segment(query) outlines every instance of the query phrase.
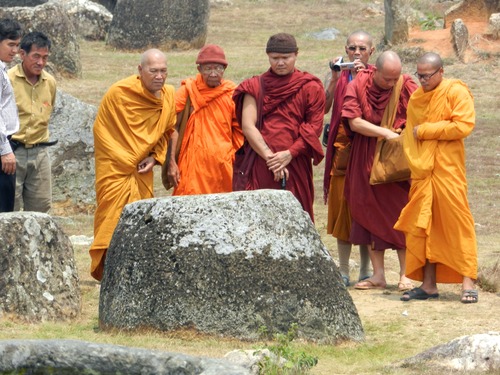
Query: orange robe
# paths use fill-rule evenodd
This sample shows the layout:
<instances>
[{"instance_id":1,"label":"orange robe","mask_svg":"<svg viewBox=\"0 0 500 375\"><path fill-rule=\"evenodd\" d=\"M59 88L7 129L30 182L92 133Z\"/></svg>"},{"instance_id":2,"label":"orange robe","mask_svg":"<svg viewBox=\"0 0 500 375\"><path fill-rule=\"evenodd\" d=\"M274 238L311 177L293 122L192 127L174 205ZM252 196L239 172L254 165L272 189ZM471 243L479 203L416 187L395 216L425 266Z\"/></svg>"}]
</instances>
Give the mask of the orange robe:
<instances>
[{"instance_id":1,"label":"orange robe","mask_svg":"<svg viewBox=\"0 0 500 375\"><path fill-rule=\"evenodd\" d=\"M468 203L465 161L464 138L470 134L475 124L475 114L472 94L462 81L445 79L433 90L426 93L420 88L411 96L407 111L407 130L405 134L404 145L405 153L410 164L412 183L408 203L402 211L395 228L405 233L407 246L406 259L406 275L415 280L423 280L423 268L427 260L432 263L436 263L436 282L441 283L461 283L464 276L477 279L477 248L473 220ZM419 126L418 131L419 141L412 136L414 126Z\"/></svg>"},{"instance_id":2,"label":"orange robe","mask_svg":"<svg viewBox=\"0 0 500 375\"><path fill-rule=\"evenodd\" d=\"M156 97L144 88L139 77L134 75L115 83L104 96L100 105L93 129L95 153L96 196L97 204L94 220L94 240L89 251L91 258L91 275L98 280L102 279L105 255L123 208L127 204L142 199L153 197L153 171L141 175L137 171L139 162L150 155L161 165L165 160L168 134L175 125L174 88L170 85L164 85L161 91L161 98Z\"/></svg>"},{"instance_id":3,"label":"orange robe","mask_svg":"<svg viewBox=\"0 0 500 375\"><path fill-rule=\"evenodd\" d=\"M237 122L235 114L235 106L232 97L236 85L231 81L223 80L219 86L214 88L208 87L204 82L200 73L197 77L184 80L176 94L176 112L184 110L188 94L191 101L193 110L188 120L182 142L178 162L178 166L181 176L178 186L174 189L173 195L186 195L232 192L233 164L235 153L243 144L243 133Z\"/></svg>"}]
</instances>

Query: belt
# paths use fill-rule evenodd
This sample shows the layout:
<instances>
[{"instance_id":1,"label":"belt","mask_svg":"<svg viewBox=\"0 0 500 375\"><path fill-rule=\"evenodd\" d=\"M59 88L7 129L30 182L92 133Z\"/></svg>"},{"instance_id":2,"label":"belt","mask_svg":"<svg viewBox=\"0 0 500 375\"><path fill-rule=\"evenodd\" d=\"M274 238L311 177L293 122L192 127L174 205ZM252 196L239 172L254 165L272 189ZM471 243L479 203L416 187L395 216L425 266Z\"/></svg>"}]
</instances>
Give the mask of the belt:
<instances>
[{"instance_id":1,"label":"belt","mask_svg":"<svg viewBox=\"0 0 500 375\"><path fill-rule=\"evenodd\" d=\"M21 146L27 149L36 148L36 147L45 146L52 146L58 143L58 140L51 141L47 142L42 142L35 144L25 144L19 141L15 141L11 140L11 142L15 144L17 146Z\"/></svg>"}]
</instances>

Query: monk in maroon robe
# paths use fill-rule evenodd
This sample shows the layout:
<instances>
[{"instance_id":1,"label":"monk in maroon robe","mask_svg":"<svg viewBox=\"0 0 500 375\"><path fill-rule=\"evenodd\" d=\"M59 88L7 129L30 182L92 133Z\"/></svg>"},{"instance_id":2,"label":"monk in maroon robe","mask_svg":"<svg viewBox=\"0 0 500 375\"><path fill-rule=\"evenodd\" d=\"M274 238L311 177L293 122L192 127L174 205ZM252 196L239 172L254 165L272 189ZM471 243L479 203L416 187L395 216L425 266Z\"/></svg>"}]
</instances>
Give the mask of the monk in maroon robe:
<instances>
[{"instance_id":1,"label":"monk in maroon robe","mask_svg":"<svg viewBox=\"0 0 500 375\"><path fill-rule=\"evenodd\" d=\"M389 248L397 250L400 266L400 278L398 286L401 291L413 288L410 280L405 275L405 237L393 228L402 209L408 201L409 181L370 185L369 180L378 136L390 139L400 135L388 128L380 126L385 109L388 105L393 89L401 75L402 66L398 55L391 51L385 51L378 57L374 71L365 70L358 73L357 78L348 85L342 111L342 116L348 126L347 132L352 138L351 156L346 170L345 194L352 218L350 241L355 244L365 244L370 246L369 253L373 268L373 276L354 285L358 289L382 289L386 287L384 264L384 251ZM404 127L406 119L406 107L411 94L418 87L409 75L403 75L403 82L399 100L394 104L396 112L393 128L400 129Z\"/></svg>"},{"instance_id":2,"label":"monk in maroon robe","mask_svg":"<svg viewBox=\"0 0 500 375\"><path fill-rule=\"evenodd\" d=\"M254 160L245 190L266 189L280 189L285 185L299 201L314 222L313 207L314 194L312 160L316 166L324 157L319 137L322 131L325 100L323 85L319 79L308 73L299 71L295 67L298 50L295 39L292 35L281 33L273 36L269 39L266 50L271 67L266 73L243 81L236 89L233 98L236 104L236 114L248 143L257 155Z\"/></svg>"}]
</instances>

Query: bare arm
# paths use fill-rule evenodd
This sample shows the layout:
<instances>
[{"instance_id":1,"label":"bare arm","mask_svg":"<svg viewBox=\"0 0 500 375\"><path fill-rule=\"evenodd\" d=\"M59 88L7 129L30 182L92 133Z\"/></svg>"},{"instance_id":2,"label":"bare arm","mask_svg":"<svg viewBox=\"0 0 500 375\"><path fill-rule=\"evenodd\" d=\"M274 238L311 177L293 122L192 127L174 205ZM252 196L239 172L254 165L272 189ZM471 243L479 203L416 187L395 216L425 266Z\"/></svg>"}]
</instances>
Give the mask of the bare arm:
<instances>
[{"instance_id":1,"label":"bare arm","mask_svg":"<svg viewBox=\"0 0 500 375\"><path fill-rule=\"evenodd\" d=\"M180 171L177 164L175 156L175 151L177 147L178 137L179 135L178 130L180 123L182 119L182 112L177 113L177 120L175 128L170 136L170 144L168 150L169 154L166 162L168 162L167 171L168 169L167 176L169 181L174 187L178 186L180 179Z\"/></svg>"},{"instance_id":2,"label":"bare arm","mask_svg":"<svg viewBox=\"0 0 500 375\"><path fill-rule=\"evenodd\" d=\"M349 125L352 131L359 133L365 136L372 137L383 137L386 139L391 139L400 135L387 128L375 125L359 117L356 118L349 119Z\"/></svg>"},{"instance_id":3,"label":"bare arm","mask_svg":"<svg viewBox=\"0 0 500 375\"><path fill-rule=\"evenodd\" d=\"M273 153L266 143L256 126L257 122L257 106L255 98L253 96L246 94L243 101L242 118L242 131L254 151L265 160L268 160L273 154Z\"/></svg>"}]
</instances>

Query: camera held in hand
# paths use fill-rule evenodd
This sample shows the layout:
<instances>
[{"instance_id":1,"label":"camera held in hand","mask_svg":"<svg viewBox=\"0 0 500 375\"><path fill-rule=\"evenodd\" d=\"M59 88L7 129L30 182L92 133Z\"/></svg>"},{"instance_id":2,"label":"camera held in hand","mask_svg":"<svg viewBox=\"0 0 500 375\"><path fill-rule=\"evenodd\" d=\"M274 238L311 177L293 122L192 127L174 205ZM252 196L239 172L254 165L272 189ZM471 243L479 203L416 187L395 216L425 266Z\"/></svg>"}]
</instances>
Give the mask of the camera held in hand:
<instances>
[{"instance_id":1,"label":"camera held in hand","mask_svg":"<svg viewBox=\"0 0 500 375\"><path fill-rule=\"evenodd\" d=\"M340 57L334 64L331 60L329 63L330 69L334 71L338 71L347 70L353 69L355 66L354 62L348 62L344 63L342 57Z\"/></svg>"}]
</instances>

